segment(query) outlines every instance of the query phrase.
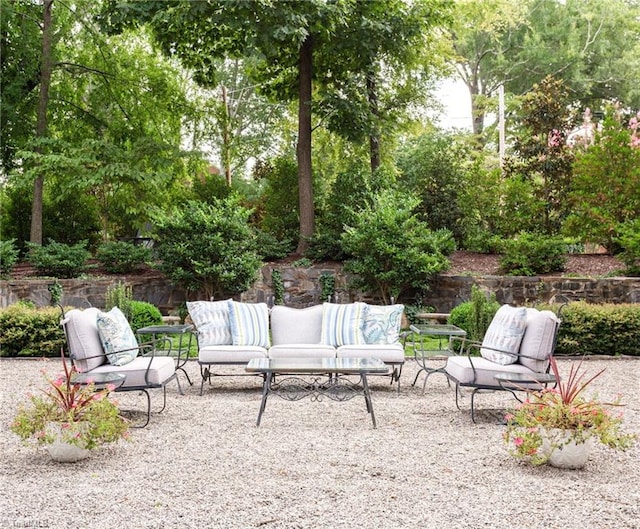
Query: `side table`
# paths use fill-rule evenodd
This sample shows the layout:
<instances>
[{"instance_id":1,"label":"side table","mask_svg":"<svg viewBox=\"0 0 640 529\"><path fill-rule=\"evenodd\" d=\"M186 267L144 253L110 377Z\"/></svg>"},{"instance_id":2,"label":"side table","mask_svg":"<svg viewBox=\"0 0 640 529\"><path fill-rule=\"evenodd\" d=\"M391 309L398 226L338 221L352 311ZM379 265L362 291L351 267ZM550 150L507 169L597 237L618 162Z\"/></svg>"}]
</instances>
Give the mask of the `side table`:
<instances>
[{"instance_id":1,"label":"side table","mask_svg":"<svg viewBox=\"0 0 640 529\"><path fill-rule=\"evenodd\" d=\"M174 356L176 360L176 371L181 371L185 376L189 385L194 385L184 367L188 359L193 337L193 325L184 324L182 325L157 325L149 326L138 329L137 333L140 335L150 335L154 350L167 356ZM179 377L176 377L179 393L184 395L180 382ZM170 336L177 336L178 340L177 348L173 346L173 341ZM159 343L163 343L161 347L157 347Z\"/></svg>"},{"instance_id":2,"label":"side table","mask_svg":"<svg viewBox=\"0 0 640 529\"><path fill-rule=\"evenodd\" d=\"M126 377L125 373L117 373L113 372L107 373L94 373L89 372L85 373L78 373L71 377L71 383L75 384L84 385L94 384L94 387L99 390L103 389L110 385L114 385L114 391L124 384Z\"/></svg>"},{"instance_id":3,"label":"side table","mask_svg":"<svg viewBox=\"0 0 640 529\"><path fill-rule=\"evenodd\" d=\"M414 324L409 327L414 335L436 337L438 338L438 349L434 349L426 347L423 339L418 342L414 339L414 357L419 367L413 382L411 386L415 386L420 374L424 372L425 376L423 383L422 394L424 394L425 389L428 378L433 373L444 373L444 365L438 368L434 368L427 365L427 361L431 359L444 358L455 355L451 343L452 337L466 337L466 331L454 325L448 324ZM442 343L446 337L446 344Z\"/></svg>"},{"instance_id":4,"label":"side table","mask_svg":"<svg viewBox=\"0 0 640 529\"><path fill-rule=\"evenodd\" d=\"M552 373L505 373L496 374L494 377L502 389L510 392L519 402L523 402L516 394L517 391L526 392L538 391L545 388L552 383L554 388L558 381Z\"/></svg>"}]
</instances>

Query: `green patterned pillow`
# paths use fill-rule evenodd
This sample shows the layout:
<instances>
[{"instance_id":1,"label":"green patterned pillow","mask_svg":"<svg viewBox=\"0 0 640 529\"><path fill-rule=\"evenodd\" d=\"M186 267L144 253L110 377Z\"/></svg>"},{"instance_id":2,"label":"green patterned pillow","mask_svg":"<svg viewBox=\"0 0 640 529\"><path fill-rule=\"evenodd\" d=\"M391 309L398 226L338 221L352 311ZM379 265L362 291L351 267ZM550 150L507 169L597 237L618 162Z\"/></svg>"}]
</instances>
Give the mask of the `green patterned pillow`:
<instances>
[{"instance_id":1,"label":"green patterned pillow","mask_svg":"<svg viewBox=\"0 0 640 529\"><path fill-rule=\"evenodd\" d=\"M363 335L367 344L394 344L399 342L402 315L404 310L404 305L400 304L383 306L368 305L365 319L363 327Z\"/></svg>"}]
</instances>

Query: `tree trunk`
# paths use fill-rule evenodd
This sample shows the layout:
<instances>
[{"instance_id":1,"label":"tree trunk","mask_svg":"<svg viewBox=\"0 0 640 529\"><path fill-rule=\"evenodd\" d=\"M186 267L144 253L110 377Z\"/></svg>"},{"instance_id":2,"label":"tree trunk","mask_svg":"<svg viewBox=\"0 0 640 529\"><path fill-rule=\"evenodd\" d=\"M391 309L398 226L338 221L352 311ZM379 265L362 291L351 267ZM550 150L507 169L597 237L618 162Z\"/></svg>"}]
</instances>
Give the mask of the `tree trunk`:
<instances>
[{"instance_id":1,"label":"tree trunk","mask_svg":"<svg viewBox=\"0 0 640 529\"><path fill-rule=\"evenodd\" d=\"M44 0L43 21L43 35L42 58L39 99L37 117L36 138L44 138L47 134L47 110L49 98L49 91L52 67L52 8L53 0ZM43 198L44 176L42 172L35 178L32 208L30 238L30 242L40 245L42 244L43 225Z\"/></svg>"},{"instance_id":2,"label":"tree trunk","mask_svg":"<svg viewBox=\"0 0 640 529\"><path fill-rule=\"evenodd\" d=\"M308 248L310 238L314 233L314 208L311 151L311 136L312 132L311 121L312 75L312 66L313 44L311 36L307 36L300 50L299 63L299 100L297 157L298 167L300 235L296 253L301 254Z\"/></svg>"},{"instance_id":3,"label":"tree trunk","mask_svg":"<svg viewBox=\"0 0 640 529\"><path fill-rule=\"evenodd\" d=\"M375 74L371 73L367 75L367 92L369 105L369 109L373 119L373 122L369 137L370 149L370 164L372 175L379 168L381 163L380 158L380 144L379 121L379 112Z\"/></svg>"}]
</instances>

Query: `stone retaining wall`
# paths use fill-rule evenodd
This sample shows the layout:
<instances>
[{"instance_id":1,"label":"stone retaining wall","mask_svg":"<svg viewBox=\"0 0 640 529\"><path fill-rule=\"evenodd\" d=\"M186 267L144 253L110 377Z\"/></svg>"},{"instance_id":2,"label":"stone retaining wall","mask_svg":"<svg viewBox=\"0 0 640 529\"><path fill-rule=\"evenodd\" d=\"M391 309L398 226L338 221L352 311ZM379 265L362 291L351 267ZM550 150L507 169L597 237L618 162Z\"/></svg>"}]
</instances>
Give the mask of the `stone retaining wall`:
<instances>
[{"instance_id":1,"label":"stone retaining wall","mask_svg":"<svg viewBox=\"0 0 640 529\"><path fill-rule=\"evenodd\" d=\"M561 300L582 300L593 303L640 303L640 278L613 278L599 279L558 277L454 276L443 275L436 278L431 291L426 294L423 304L434 308L435 312L449 312L457 305L470 299L472 286L477 285L485 291L494 293L500 303L520 304ZM284 304L294 307L305 307L322 302L320 278L322 274L335 275L335 295L331 301L342 303L357 300L373 302L380 301L348 289L348 278L339 263L316 265L306 268L268 264L261 269L259 278L251 289L241 295L240 300L250 302L272 302L274 294L271 279L272 269L280 270L285 289ZM58 280L63 289L63 305L82 307L93 306L103 307L107 288L120 281L132 286L134 299L150 302L159 307L163 314L174 312L186 299L184 291L174 287L162 277L134 278L119 277L111 278ZM29 300L40 306L50 305L51 297L47 287L54 280L19 280L15 281L0 281L0 309L21 300ZM204 299L196 294L190 299Z\"/></svg>"}]
</instances>

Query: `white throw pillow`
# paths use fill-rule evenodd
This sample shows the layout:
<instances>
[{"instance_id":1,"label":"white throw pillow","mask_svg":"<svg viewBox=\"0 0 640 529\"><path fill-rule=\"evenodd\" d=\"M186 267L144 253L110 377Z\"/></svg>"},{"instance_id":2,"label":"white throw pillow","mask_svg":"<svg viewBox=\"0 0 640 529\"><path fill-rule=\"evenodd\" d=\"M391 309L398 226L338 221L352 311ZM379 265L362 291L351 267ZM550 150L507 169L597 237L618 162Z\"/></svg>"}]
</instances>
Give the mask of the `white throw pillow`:
<instances>
[{"instance_id":1,"label":"white throw pillow","mask_svg":"<svg viewBox=\"0 0 640 529\"><path fill-rule=\"evenodd\" d=\"M187 302L187 309L192 320L198 332L197 338L200 347L205 347L213 345L232 345L232 340L229 316L229 305L230 299L221 301L201 301Z\"/></svg>"},{"instance_id":2,"label":"white throw pillow","mask_svg":"<svg viewBox=\"0 0 640 529\"><path fill-rule=\"evenodd\" d=\"M365 343L362 331L362 327L364 320L367 305L361 302L357 302L348 304L336 304L324 302L323 307L322 330L321 343L334 346L353 345L359 345Z\"/></svg>"},{"instance_id":3,"label":"white throw pillow","mask_svg":"<svg viewBox=\"0 0 640 529\"><path fill-rule=\"evenodd\" d=\"M404 310L404 305L400 304L385 306L368 305L367 308L363 326L363 336L367 344L394 344L399 342L402 315Z\"/></svg>"},{"instance_id":4,"label":"white throw pillow","mask_svg":"<svg viewBox=\"0 0 640 529\"><path fill-rule=\"evenodd\" d=\"M536 309L527 309L527 319L526 330L524 334L520 348L520 363L523 365L536 372L544 372L548 365L549 357L552 355L555 341L556 330L559 324L559 319L552 311L548 310L539 311Z\"/></svg>"},{"instance_id":5,"label":"white throw pillow","mask_svg":"<svg viewBox=\"0 0 640 529\"><path fill-rule=\"evenodd\" d=\"M507 305L503 305L496 313L488 328L483 340L481 347L481 356L493 362L503 365L515 363L518 359L515 353L518 353L526 326L526 322L527 312L525 307L518 308Z\"/></svg>"},{"instance_id":6,"label":"white throw pillow","mask_svg":"<svg viewBox=\"0 0 640 529\"><path fill-rule=\"evenodd\" d=\"M270 348L269 325L269 312L266 303L245 303L230 301L228 302L230 323L233 345L248 346L258 346L266 348Z\"/></svg>"},{"instance_id":7,"label":"white throw pillow","mask_svg":"<svg viewBox=\"0 0 640 529\"><path fill-rule=\"evenodd\" d=\"M122 312L118 307L114 307L108 312L100 312L97 317L97 327L104 351L110 364L117 366L122 366L134 360L138 354L138 342L126 318Z\"/></svg>"}]
</instances>

